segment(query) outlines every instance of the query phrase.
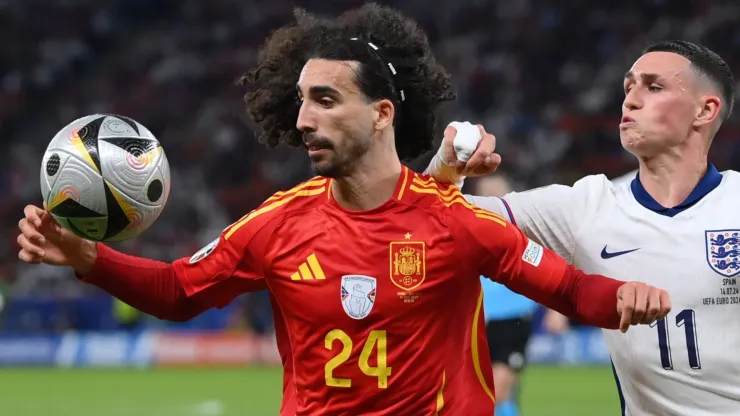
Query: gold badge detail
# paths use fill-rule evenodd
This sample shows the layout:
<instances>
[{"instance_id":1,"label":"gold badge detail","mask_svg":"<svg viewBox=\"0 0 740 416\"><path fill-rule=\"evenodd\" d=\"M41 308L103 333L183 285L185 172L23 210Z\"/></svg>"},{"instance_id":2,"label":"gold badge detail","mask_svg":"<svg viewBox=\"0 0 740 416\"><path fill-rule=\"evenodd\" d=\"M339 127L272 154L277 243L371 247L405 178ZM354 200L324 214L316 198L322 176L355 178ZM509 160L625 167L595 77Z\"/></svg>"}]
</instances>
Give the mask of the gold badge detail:
<instances>
[{"instance_id":1,"label":"gold badge detail","mask_svg":"<svg viewBox=\"0 0 740 416\"><path fill-rule=\"evenodd\" d=\"M403 242L390 242L390 276L393 283L398 287L403 290L409 291L421 285L425 278L426 272L425 265L425 242L420 242L405 241Z\"/></svg>"}]
</instances>

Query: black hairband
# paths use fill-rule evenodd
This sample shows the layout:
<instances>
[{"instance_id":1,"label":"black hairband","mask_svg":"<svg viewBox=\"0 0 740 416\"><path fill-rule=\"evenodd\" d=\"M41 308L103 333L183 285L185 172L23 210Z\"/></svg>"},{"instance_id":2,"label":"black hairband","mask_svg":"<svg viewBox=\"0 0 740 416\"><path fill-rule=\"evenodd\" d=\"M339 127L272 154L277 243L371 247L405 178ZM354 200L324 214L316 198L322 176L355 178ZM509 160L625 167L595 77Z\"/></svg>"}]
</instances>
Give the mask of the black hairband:
<instances>
[{"instance_id":1,"label":"black hairband","mask_svg":"<svg viewBox=\"0 0 740 416\"><path fill-rule=\"evenodd\" d=\"M366 42L373 54L383 63L387 66L391 73L394 78L397 74L397 72L392 64L381 57L379 49L376 45L370 42ZM405 101L405 95L403 90L399 88L399 93L401 102ZM350 39L351 40L356 41L360 38L355 37Z\"/></svg>"}]
</instances>

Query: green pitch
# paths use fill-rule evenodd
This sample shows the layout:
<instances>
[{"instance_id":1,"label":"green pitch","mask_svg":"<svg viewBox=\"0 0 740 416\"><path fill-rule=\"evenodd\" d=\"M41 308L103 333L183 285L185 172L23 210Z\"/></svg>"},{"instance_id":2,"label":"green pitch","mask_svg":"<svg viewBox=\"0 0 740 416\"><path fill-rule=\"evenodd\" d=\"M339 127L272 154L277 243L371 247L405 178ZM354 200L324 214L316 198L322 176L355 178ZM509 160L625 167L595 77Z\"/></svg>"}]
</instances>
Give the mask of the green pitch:
<instances>
[{"instance_id":1,"label":"green pitch","mask_svg":"<svg viewBox=\"0 0 740 416\"><path fill-rule=\"evenodd\" d=\"M88 370L25 369L0 369L0 414L11 416L238 416L276 415L280 404L281 372L275 368L225 369L141 369L92 369ZM566 367L531 367L526 371L521 400L523 416L572 416L619 415L619 404L610 368Z\"/></svg>"}]
</instances>

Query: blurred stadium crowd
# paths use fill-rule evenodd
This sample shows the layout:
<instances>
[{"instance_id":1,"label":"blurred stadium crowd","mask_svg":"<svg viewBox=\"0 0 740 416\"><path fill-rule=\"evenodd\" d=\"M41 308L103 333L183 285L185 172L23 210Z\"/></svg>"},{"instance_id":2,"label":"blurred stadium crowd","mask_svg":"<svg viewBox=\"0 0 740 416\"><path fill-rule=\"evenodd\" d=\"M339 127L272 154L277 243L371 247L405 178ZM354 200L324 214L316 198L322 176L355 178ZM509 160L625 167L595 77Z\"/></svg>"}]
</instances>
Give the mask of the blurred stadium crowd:
<instances>
[{"instance_id":1,"label":"blurred stadium crowd","mask_svg":"<svg viewBox=\"0 0 740 416\"><path fill-rule=\"evenodd\" d=\"M244 119L240 91L233 82L255 62L258 49L269 31L288 21L294 2L285 0L0 0L0 36L8 41L0 43L0 138L8 154L0 169L0 236L0 292L8 299L77 298L95 290L75 282L70 271L42 266L25 266L16 261L16 226L24 205L39 202L39 164L46 145L58 129L78 117L100 111L128 115L152 129L163 144L172 168L173 187L168 206L156 224L140 238L120 245L127 252L167 261L192 254L231 222L259 204L274 191L288 187L311 176L304 151L288 149L268 151L259 145ZM503 169L520 189L557 182L569 184L587 174L604 173L613 178L637 166L619 144L617 125L621 116L622 77L643 46L652 39L681 38L703 43L718 52L737 71L739 64L740 35L734 24L740 17L740 4L732 1L648 0L638 3L609 0L520 0L513 2L469 0L430 3L420 0L383 1L415 17L427 31L439 59L450 70L459 99L440 110L440 134L447 121L466 120L481 123L498 137L498 149L504 160ZM740 132L737 115L723 127L715 141L711 160L721 169L738 168ZM335 14L362 3L354 0L329 2L304 0L297 4L319 14ZM248 304L252 322L264 310L265 298L256 295ZM425 168L429 155L412 164L418 170Z\"/></svg>"}]
</instances>

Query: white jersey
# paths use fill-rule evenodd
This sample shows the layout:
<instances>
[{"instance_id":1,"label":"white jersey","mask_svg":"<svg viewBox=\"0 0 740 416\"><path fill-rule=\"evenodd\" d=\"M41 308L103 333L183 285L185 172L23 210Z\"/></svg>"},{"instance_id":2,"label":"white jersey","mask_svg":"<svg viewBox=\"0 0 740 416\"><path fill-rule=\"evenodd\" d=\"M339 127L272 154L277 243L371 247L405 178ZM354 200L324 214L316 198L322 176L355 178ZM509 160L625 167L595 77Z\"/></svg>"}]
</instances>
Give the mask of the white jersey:
<instances>
[{"instance_id":1,"label":"white jersey","mask_svg":"<svg viewBox=\"0 0 740 416\"><path fill-rule=\"evenodd\" d=\"M613 362L623 404L623 414L644 416L695 415L740 415L740 227L740 174L733 171L718 173L712 166L693 194L695 203L682 210L673 210L673 216L658 213L657 203L648 197L641 185L623 181L614 184L602 175L586 177L571 186L552 185L499 198L466 196L471 203L508 217L531 238L552 249L578 268L588 273L600 274L626 281L641 281L667 290L672 299L672 311L667 317L651 326L645 325L631 327L626 334L611 330L604 330L605 339Z\"/></svg>"}]
</instances>

